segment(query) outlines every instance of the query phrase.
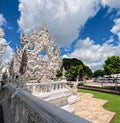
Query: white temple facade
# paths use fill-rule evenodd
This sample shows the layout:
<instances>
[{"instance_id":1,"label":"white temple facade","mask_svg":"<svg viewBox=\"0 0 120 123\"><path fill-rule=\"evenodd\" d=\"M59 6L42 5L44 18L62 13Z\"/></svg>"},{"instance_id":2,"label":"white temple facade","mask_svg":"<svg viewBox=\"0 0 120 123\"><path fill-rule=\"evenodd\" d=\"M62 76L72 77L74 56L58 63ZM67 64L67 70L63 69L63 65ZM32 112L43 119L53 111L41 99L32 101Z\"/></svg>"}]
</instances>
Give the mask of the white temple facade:
<instances>
[{"instance_id":1,"label":"white temple facade","mask_svg":"<svg viewBox=\"0 0 120 123\"><path fill-rule=\"evenodd\" d=\"M73 102L79 101L79 97L77 97L76 92L66 85L66 81L57 81L56 78L56 74L62 64L62 58L60 57L60 53L59 49L55 46L55 43L53 38L50 34L47 28L46 24L44 24L41 28L33 32L32 33L32 34L28 36L24 34L23 35L22 39L20 41L23 47L22 49L17 48L16 54L14 56L12 60L10 68L11 80L13 82L16 84L16 87L21 88L21 87L28 91L34 95L44 100L54 104L58 106L71 112L75 111L68 105L71 103L75 103ZM45 51L47 55L42 54L43 51Z\"/></svg>"}]
</instances>

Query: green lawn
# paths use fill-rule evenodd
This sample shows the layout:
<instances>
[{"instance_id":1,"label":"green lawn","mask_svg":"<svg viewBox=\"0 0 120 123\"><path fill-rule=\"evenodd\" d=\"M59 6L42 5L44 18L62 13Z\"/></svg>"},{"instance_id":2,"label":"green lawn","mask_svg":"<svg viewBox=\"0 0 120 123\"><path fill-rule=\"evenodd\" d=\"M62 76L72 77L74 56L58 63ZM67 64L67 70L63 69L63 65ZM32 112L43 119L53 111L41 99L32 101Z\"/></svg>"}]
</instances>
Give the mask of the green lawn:
<instances>
[{"instance_id":1,"label":"green lawn","mask_svg":"<svg viewBox=\"0 0 120 123\"><path fill-rule=\"evenodd\" d=\"M111 123L120 123L120 96L118 95L110 94L101 92L86 90L82 89L78 89L78 92L82 92L94 94L94 97L97 98L107 100L109 101L104 105L104 108L111 111L116 112L116 114L114 118L113 118Z\"/></svg>"}]
</instances>

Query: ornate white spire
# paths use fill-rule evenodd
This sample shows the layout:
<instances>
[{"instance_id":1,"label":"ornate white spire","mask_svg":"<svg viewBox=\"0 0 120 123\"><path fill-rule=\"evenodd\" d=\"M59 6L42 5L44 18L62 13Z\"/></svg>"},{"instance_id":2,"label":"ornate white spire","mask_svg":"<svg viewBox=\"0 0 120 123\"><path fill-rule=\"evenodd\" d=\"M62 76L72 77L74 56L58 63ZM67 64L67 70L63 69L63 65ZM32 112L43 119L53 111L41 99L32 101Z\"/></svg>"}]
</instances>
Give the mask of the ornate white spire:
<instances>
[{"instance_id":1,"label":"ornate white spire","mask_svg":"<svg viewBox=\"0 0 120 123\"><path fill-rule=\"evenodd\" d=\"M55 76L57 71L60 67L62 62L62 59L60 57L60 51L56 48L53 37L52 37L48 31L46 23L41 27L41 28L35 31L30 35L28 37L25 35L23 35L23 38L21 40L22 46L23 44L23 48L20 53L18 48L16 57L17 61L22 65L17 65L21 67L21 69L21 70L24 69L24 76L29 83L31 80L35 80L37 82L44 82L48 81L57 76ZM40 53L45 50L46 52L47 57L48 55L48 60L43 57L39 59L38 58L40 54L42 55L44 55ZM28 63L24 62L25 57L23 60L22 57L24 50L26 51L27 62ZM25 68L22 68L22 67L23 66Z\"/></svg>"},{"instance_id":2,"label":"ornate white spire","mask_svg":"<svg viewBox=\"0 0 120 123\"><path fill-rule=\"evenodd\" d=\"M4 32L2 28L0 28L0 38L3 38L4 36Z\"/></svg>"},{"instance_id":3,"label":"ornate white spire","mask_svg":"<svg viewBox=\"0 0 120 123\"><path fill-rule=\"evenodd\" d=\"M44 22L41 28L43 30L48 32L48 30L46 22Z\"/></svg>"}]
</instances>

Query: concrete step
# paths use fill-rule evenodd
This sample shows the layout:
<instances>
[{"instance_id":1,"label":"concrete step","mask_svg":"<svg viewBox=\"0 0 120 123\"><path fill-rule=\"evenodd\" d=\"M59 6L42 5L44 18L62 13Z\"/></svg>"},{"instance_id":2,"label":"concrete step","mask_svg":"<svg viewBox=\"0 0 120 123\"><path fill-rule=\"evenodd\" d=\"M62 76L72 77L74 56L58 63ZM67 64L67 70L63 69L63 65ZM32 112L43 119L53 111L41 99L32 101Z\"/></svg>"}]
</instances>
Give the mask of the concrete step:
<instances>
[{"instance_id":1,"label":"concrete step","mask_svg":"<svg viewBox=\"0 0 120 123\"><path fill-rule=\"evenodd\" d=\"M47 101L59 107L61 107L68 104L68 97L70 96L62 96L60 97L52 98L48 100ZM46 100L45 99L45 101L46 101Z\"/></svg>"},{"instance_id":2,"label":"concrete step","mask_svg":"<svg viewBox=\"0 0 120 123\"><path fill-rule=\"evenodd\" d=\"M51 96L50 94L47 98L43 98L43 100L47 101L57 106L61 107L68 104L68 97L72 96L70 95L72 94L68 91L63 91L65 92L54 92Z\"/></svg>"}]
</instances>

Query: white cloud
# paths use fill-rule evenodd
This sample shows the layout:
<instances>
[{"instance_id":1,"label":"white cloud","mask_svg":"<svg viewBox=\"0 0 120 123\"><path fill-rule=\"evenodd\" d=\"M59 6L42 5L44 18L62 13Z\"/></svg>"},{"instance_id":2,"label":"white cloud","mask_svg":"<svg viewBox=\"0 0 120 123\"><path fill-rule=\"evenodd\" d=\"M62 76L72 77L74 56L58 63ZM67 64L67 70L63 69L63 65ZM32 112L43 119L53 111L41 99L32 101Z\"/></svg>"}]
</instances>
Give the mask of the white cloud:
<instances>
[{"instance_id":1,"label":"white cloud","mask_svg":"<svg viewBox=\"0 0 120 123\"><path fill-rule=\"evenodd\" d=\"M112 33L117 35L120 41L120 18L118 18L114 20L115 25L113 27L111 30Z\"/></svg>"},{"instance_id":2,"label":"white cloud","mask_svg":"<svg viewBox=\"0 0 120 123\"><path fill-rule=\"evenodd\" d=\"M110 13L112 10L113 9L119 10L118 11L116 15L118 15L116 16L120 15L120 0L102 0L101 2L104 7L107 6L109 7L108 13Z\"/></svg>"},{"instance_id":3,"label":"white cloud","mask_svg":"<svg viewBox=\"0 0 120 123\"><path fill-rule=\"evenodd\" d=\"M66 54L65 54L61 57L64 58L68 58L70 57Z\"/></svg>"},{"instance_id":4,"label":"white cloud","mask_svg":"<svg viewBox=\"0 0 120 123\"><path fill-rule=\"evenodd\" d=\"M103 0L101 1L103 5L104 6L108 6L112 8L120 9L120 0Z\"/></svg>"},{"instance_id":5,"label":"white cloud","mask_svg":"<svg viewBox=\"0 0 120 123\"><path fill-rule=\"evenodd\" d=\"M99 6L100 0L75 0L77 1L71 0L29 0L29 3L28 0L19 0L20 2L19 6L19 10L21 14L20 18L18 21L18 23L21 29L22 30L26 32L30 30L32 28L39 26L45 21L47 22L50 32L52 33L56 40L56 43L59 45L66 46L70 44L75 38L77 38L79 31L78 29L81 29L87 21L88 19L92 17L96 14L100 7Z\"/></svg>"},{"instance_id":6,"label":"white cloud","mask_svg":"<svg viewBox=\"0 0 120 123\"><path fill-rule=\"evenodd\" d=\"M102 45L96 44L95 44L93 40L92 40L88 37L84 40L79 40L79 41L76 45L76 49L70 54L66 56L68 57L77 58L81 60L87 65L94 71L94 70L101 69L104 62L108 56L116 55L120 56L120 51L119 53L120 47L120 45L116 46L114 46L110 43L112 42L107 41L103 44ZM109 40L113 40L111 38L111 36Z\"/></svg>"},{"instance_id":7,"label":"white cloud","mask_svg":"<svg viewBox=\"0 0 120 123\"><path fill-rule=\"evenodd\" d=\"M20 18L18 21L18 23L20 27L20 29L26 32L31 31L29 30L40 26L45 21L47 22L49 30L52 33L56 40L56 43L61 46L65 46L70 45L70 44L74 39L78 37L79 30L77 29L81 29L85 24L89 18L93 17L97 13L100 8L99 4L101 2L103 6L108 6L110 11L113 9L117 9L119 15L120 5L120 0L69 0L28 0L19 0L20 2L19 6L19 10L21 14ZM78 40L80 41L76 44L76 48L70 55L66 54L62 57L75 57L82 60L89 66L94 70L98 69L102 67L102 65L107 57L113 55L120 55L119 48L120 50L120 45L116 46L113 46L113 37L112 37L103 44L102 45L96 44L89 37L84 40ZM115 34L117 34L120 38L119 33L119 23L117 19L115 21L115 26L110 30Z\"/></svg>"},{"instance_id":8,"label":"white cloud","mask_svg":"<svg viewBox=\"0 0 120 123\"><path fill-rule=\"evenodd\" d=\"M5 50L4 57L3 55L2 59L5 63L5 61L10 61L12 57L13 53L13 49L8 45ZM7 42L4 38L0 38L0 44L4 43L8 43Z\"/></svg>"},{"instance_id":9,"label":"white cloud","mask_svg":"<svg viewBox=\"0 0 120 123\"><path fill-rule=\"evenodd\" d=\"M6 21L2 14L0 14L0 26L3 26L6 22Z\"/></svg>"},{"instance_id":10,"label":"white cloud","mask_svg":"<svg viewBox=\"0 0 120 123\"><path fill-rule=\"evenodd\" d=\"M106 41L104 42L110 44L114 42L114 40L113 36L109 36L111 37Z\"/></svg>"}]
</instances>

